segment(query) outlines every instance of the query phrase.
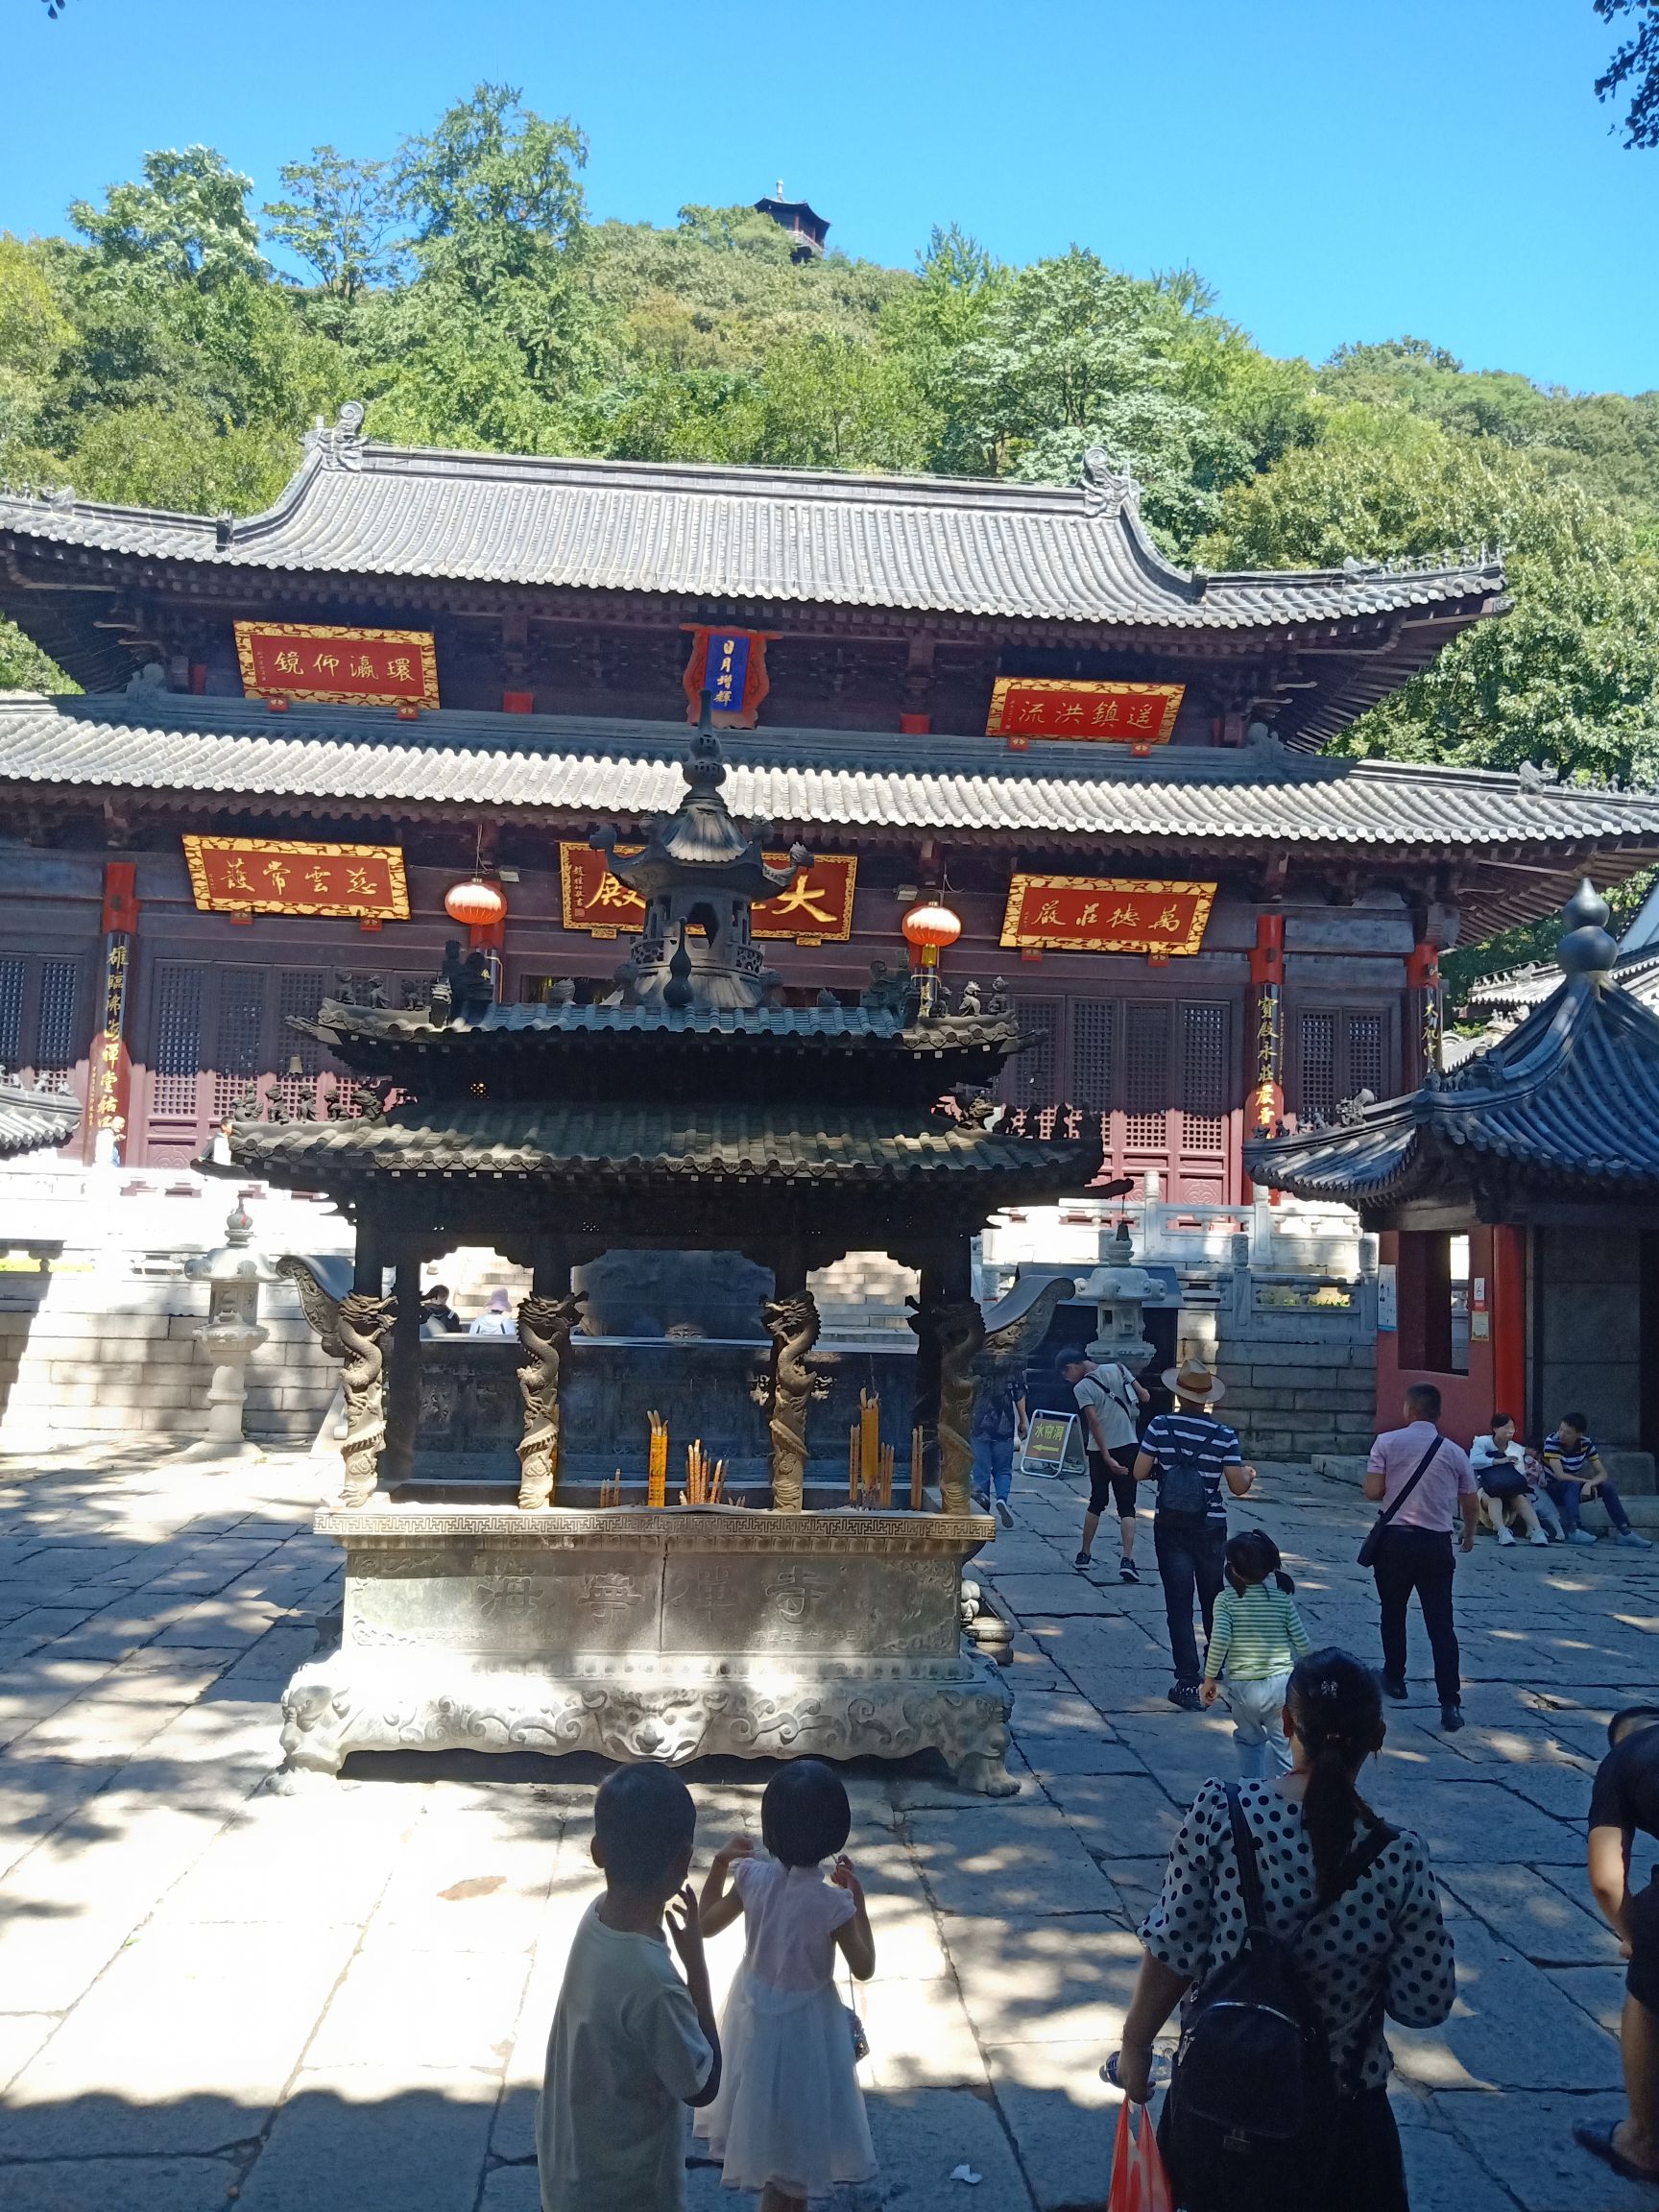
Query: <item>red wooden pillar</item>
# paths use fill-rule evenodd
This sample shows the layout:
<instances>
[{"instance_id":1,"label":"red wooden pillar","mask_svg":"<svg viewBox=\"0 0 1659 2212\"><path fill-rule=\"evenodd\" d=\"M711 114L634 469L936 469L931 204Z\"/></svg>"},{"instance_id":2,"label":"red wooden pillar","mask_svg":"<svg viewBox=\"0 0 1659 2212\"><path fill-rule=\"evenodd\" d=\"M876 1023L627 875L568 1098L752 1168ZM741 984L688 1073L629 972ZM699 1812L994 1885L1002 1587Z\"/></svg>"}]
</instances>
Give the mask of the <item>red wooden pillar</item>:
<instances>
[{"instance_id":1,"label":"red wooden pillar","mask_svg":"<svg viewBox=\"0 0 1659 2212\"><path fill-rule=\"evenodd\" d=\"M106 861L103 911L104 954L98 1025L88 1046L89 1074L83 1156L89 1163L98 1157L101 1134L106 1151L118 1163L127 1141L131 1087L131 1062L124 1032L131 987L132 953L139 908L135 888L136 863L131 860Z\"/></svg>"},{"instance_id":2,"label":"red wooden pillar","mask_svg":"<svg viewBox=\"0 0 1659 2212\"><path fill-rule=\"evenodd\" d=\"M1256 943L1249 954L1252 1036L1251 1051L1252 1084L1245 1120L1247 1138L1270 1137L1283 1119L1285 1101L1283 1083L1284 1014L1283 1002L1285 917L1282 912L1261 912L1257 919Z\"/></svg>"},{"instance_id":3,"label":"red wooden pillar","mask_svg":"<svg viewBox=\"0 0 1659 2212\"><path fill-rule=\"evenodd\" d=\"M1527 1362L1527 1231L1522 1227L1500 1225L1492 1230L1491 1282L1488 1286L1494 1406L1512 1416L1521 1434L1527 1434L1528 1420Z\"/></svg>"},{"instance_id":4,"label":"red wooden pillar","mask_svg":"<svg viewBox=\"0 0 1659 2212\"><path fill-rule=\"evenodd\" d=\"M1431 1070L1437 1073L1441 1067L1442 997L1437 947L1426 941L1417 942L1407 961L1408 1015L1406 1047L1405 1088L1408 1091L1420 1088Z\"/></svg>"}]
</instances>

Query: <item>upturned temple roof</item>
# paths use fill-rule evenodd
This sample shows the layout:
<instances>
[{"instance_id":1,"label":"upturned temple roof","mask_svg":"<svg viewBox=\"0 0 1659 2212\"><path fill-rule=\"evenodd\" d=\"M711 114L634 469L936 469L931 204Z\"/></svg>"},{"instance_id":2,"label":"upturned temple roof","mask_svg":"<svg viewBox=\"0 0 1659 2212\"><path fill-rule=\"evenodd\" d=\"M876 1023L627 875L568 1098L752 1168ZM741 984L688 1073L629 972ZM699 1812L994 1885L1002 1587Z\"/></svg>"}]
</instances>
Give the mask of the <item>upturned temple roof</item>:
<instances>
[{"instance_id":1,"label":"upturned temple roof","mask_svg":"<svg viewBox=\"0 0 1659 2212\"><path fill-rule=\"evenodd\" d=\"M1561 944L1561 982L1508 1036L1409 1094L1361 1109L1350 1107L1337 1126L1302 1131L1245 1145L1245 1168L1254 1180L1303 1197L1345 1201L1374 1215L1413 1198L1442 1196L1498 1210L1529 1192L1659 1194L1659 1015L1620 986L1613 966L1616 948L1605 932L1606 907L1586 883L1566 911L1574 926Z\"/></svg>"},{"instance_id":2,"label":"upturned temple roof","mask_svg":"<svg viewBox=\"0 0 1659 2212\"><path fill-rule=\"evenodd\" d=\"M311 433L302 464L272 508L234 522L61 496L0 499L0 534L18 543L106 552L223 570L442 580L693 595L725 603L786 603L1226 632L1463 608L1469 620L1500 601L1505 582L1500 562L1480 555L1443 568L1389 572L1368 564L1323 571L1186 572L1156 549L1138 519L1139 489L1097 450L1087 457L1082 485L1063 487L677 463L642 463L404 448L363 441L359 407L337 428Z\"/></svg>"},{"instance_id":3,"label":"upturned temple roof","mask_svg":"<svg viewBox=\"0 0 1659 2212\"><path fill-rule=\"evenodd\" d=\"M47 1092L34 1086L9 1080L0 1080L0 1159L17 1158L34 1151L61 1146L73 1135L81 1117L80 1101L71 1094Z\"/></svg>"},{"instance_id":4,"label":"upturned temple roof","mask_svg":"<svg viewBox=\"0 0 1659 2212\"><path fill-rule=\"evenodd\" d=\"M672 1007L655 1005L498 1004L438 1025L426 1011L349 1007L329 999L312 1022L293 1025L318 1038L349 1069L425 1094L486 1083L492 1097L629 1091L664 1097L683 1092L751 1094L763 1083L773 1094L869 1100L878 1094L910 1099L913 1117L955 1085L988 1086L1022 1040L1013 1019L954 1015L907 1024L901 1014L883 1009Z\"/></svg>"},{"instance_id":5,"label":"upturned temple roof","mask_svg":"<svg viewBox=\"0 0 1659 2212\"><path fill-rule=\"evenodd\" d=\"M1393 857L1491 863L1492 877L1468 882L1460 901L1474 935L1532 916L1544 898L1565 898L1587 866L1616 881L1659 858L1659 797L1481 771L1307 757L1272 741L1233 750L1168 746L1150 758L1122 757L1123 748L1047 742L1021 755L986 737L888 734L769 728L721 733L733 810L825 838L835 831L900 838L926 831L1045 850L1252 858L1278 845L1313 858L1386 866ZM584 837L600 816L626 826L673 809L682 793L685 725L442 709L408 723L389 709L296 706L277 716L260 703L151 691L128 696L0 697L0 791L14 795L131 794L137 805L219 806L230 800L277 816L369 812L395 820L492 809L560 822Z\"/></svg>"},{"instance_id":6,"label":"upturned temple roof","mask_svg":"<svg viewBox=\"0 0 1659 2212\"><path fill-rule=\"evenodd\" d=\"M335 1189L359 1177L488 1176L619 1186L669 1186L689 1180L846 1186L967 1175L991 1178L1010 1189L989 1204L1016 1202L1022 1190L1084 1189L1098 1170L1102 1152L1097 1130L1072 1139L1023 1138L940 1118L926 1122L901 1109L828 1103L805 1116L763 1099L683 1108L658 1102L541 1101L503 1105L465 1100L430 1100L395 1109L384 1118L304 1123L235 1122L228 1132L234 1166L311 1188Z\"/></svg>"}]
</instances>

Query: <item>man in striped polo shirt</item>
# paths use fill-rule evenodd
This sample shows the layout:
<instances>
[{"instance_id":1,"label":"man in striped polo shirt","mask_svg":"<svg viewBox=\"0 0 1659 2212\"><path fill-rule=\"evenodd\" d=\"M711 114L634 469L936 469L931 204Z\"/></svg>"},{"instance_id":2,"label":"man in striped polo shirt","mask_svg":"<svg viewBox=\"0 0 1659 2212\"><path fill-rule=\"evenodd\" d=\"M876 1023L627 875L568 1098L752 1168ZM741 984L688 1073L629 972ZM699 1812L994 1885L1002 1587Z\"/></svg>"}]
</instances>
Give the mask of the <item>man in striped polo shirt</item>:
<instances>
[{"instance_id":1,"label":"man in striped polo shirt","mask_svg":"<svg viewBox=\"0 0 1659 2212\"><path fill-rule=\"evenodd\" d=\"M1245 1467L1238 1437L1231 1428L1210 1417L1207 1408L1222 1397L1224 1385L1198 1360L1190 1358L1162 1377L1176 1401L1173 1411L1156 1417L1144 1431L1134 1468L1135 1479L1159 1483L1153 1530L1155 1553L1164 1589L1175 1681L1167 1695L1173 1704L1193 1711L1200 1706L1200 1668L1192 1617L1193 1597L1196 1591L1207 1640L1211 1630L1214 1602L1223 1585L1227 1524L1223 1483L1234 1496L1246 1496L1254 1482L1254 1471Z\"/></svg>"}]
</instances>

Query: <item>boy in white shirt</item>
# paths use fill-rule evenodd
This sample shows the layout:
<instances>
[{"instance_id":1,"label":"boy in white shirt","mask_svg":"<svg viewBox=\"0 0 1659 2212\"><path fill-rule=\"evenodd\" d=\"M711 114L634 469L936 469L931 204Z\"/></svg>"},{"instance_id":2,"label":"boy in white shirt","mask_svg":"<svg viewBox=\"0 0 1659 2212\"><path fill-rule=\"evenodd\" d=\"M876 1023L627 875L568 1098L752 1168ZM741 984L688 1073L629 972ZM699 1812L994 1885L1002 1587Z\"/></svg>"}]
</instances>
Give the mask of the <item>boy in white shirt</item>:
<instances>
[{"instance_id":1,"label":"boy in white shirt","mask_svg":"<svg viewBox=\"0 0 1659 2212\"><path fill-rule=\"evenodd\" d=\"M549 2039L537 2131L542 2212L684 2212L686 2110L711 2103L719 2088L721 2062L695 1894L686 1883L694 1843L695 1809L686 1786L665 1767L644 1762L613 1772L598 1791L591 1855L606 1876L606 1892L588 1909L572 1944ZM664 1910L685 1979L676 1972L663 1936Z\"/></svg>"}]
</instances>

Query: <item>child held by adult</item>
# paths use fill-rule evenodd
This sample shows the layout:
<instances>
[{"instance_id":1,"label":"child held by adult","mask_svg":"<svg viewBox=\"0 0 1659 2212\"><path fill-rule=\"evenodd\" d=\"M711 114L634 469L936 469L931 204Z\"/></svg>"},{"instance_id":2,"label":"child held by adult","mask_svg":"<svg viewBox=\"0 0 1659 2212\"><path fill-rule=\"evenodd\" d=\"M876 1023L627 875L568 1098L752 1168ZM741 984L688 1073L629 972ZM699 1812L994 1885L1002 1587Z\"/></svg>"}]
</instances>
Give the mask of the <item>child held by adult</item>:
<instances>
[{"instance_id":1,"label":"child held by adult","mask_svg":"<svg viewBox=\"0 0 1659 2212\"><path fill-rule=\"evenodd\" d=\"M761 2191L760 2212L805 2212L807 2199L874 2179L878 2168L855 2070L854 2023L836 1994L834 1976L837 1952L860 1982L874 1974L875 1949L862 1889L851 1861L841 1854L852 1825L849 1799L839 1777L822 1761L803 1759L784 1767L766 1787L761 1803L762 1837L769 1858L755 1857L749 1838L736 1838L716 1854L699 1903L704 1931L712 1936L742 1915L746 1922L745 1955L732 1984L724 2016L725 2072L718 2095L695 2121L695 2132L722 2163L726 2188ZM826 1880L822 1863L832 1857L833 1869Z\"/></svg>"},{"instance_id":2,"label":"child held by adult","mask_svg":"<svg viewBox=\"0 0 1659 2212\"><path fill-rule=\"evenodd\" d=\"M709 2104L720 2088L721 2061L695 1896L686 1882L695 1837L695 1808L685 1783L665 1767L645 1762L613 1772L597 1792L591 1856L605 1876L606 1889L585 1913L572 1944L549 2038L537 2129L542 2212L681 2212L685 2204L685 2108ZM663 1936L664 1912L685 1980L675 1971Z\"/></svg>"},{"instance_id":3,"label":"child held by adult","mask_svg":"<svg viewBox=\"0 0 1659 2212\"><path fill-rule=\"evenodd\" d=\"M1290 1771L1293 1755L1282 1722L1289 1677L1298 1658L1306 1655L1311 1646L1294 1599L1294 1582L1284 1571L1278 1547L1264 1531L1251 1529L1229 1540L1225 1554L1226 1584L1214 1606L1201 1695L1205 1707L1215 1703L1223 1669L1242 1775L1246 1778L1270 1780Z\"/></svg>"}]
</instances>

